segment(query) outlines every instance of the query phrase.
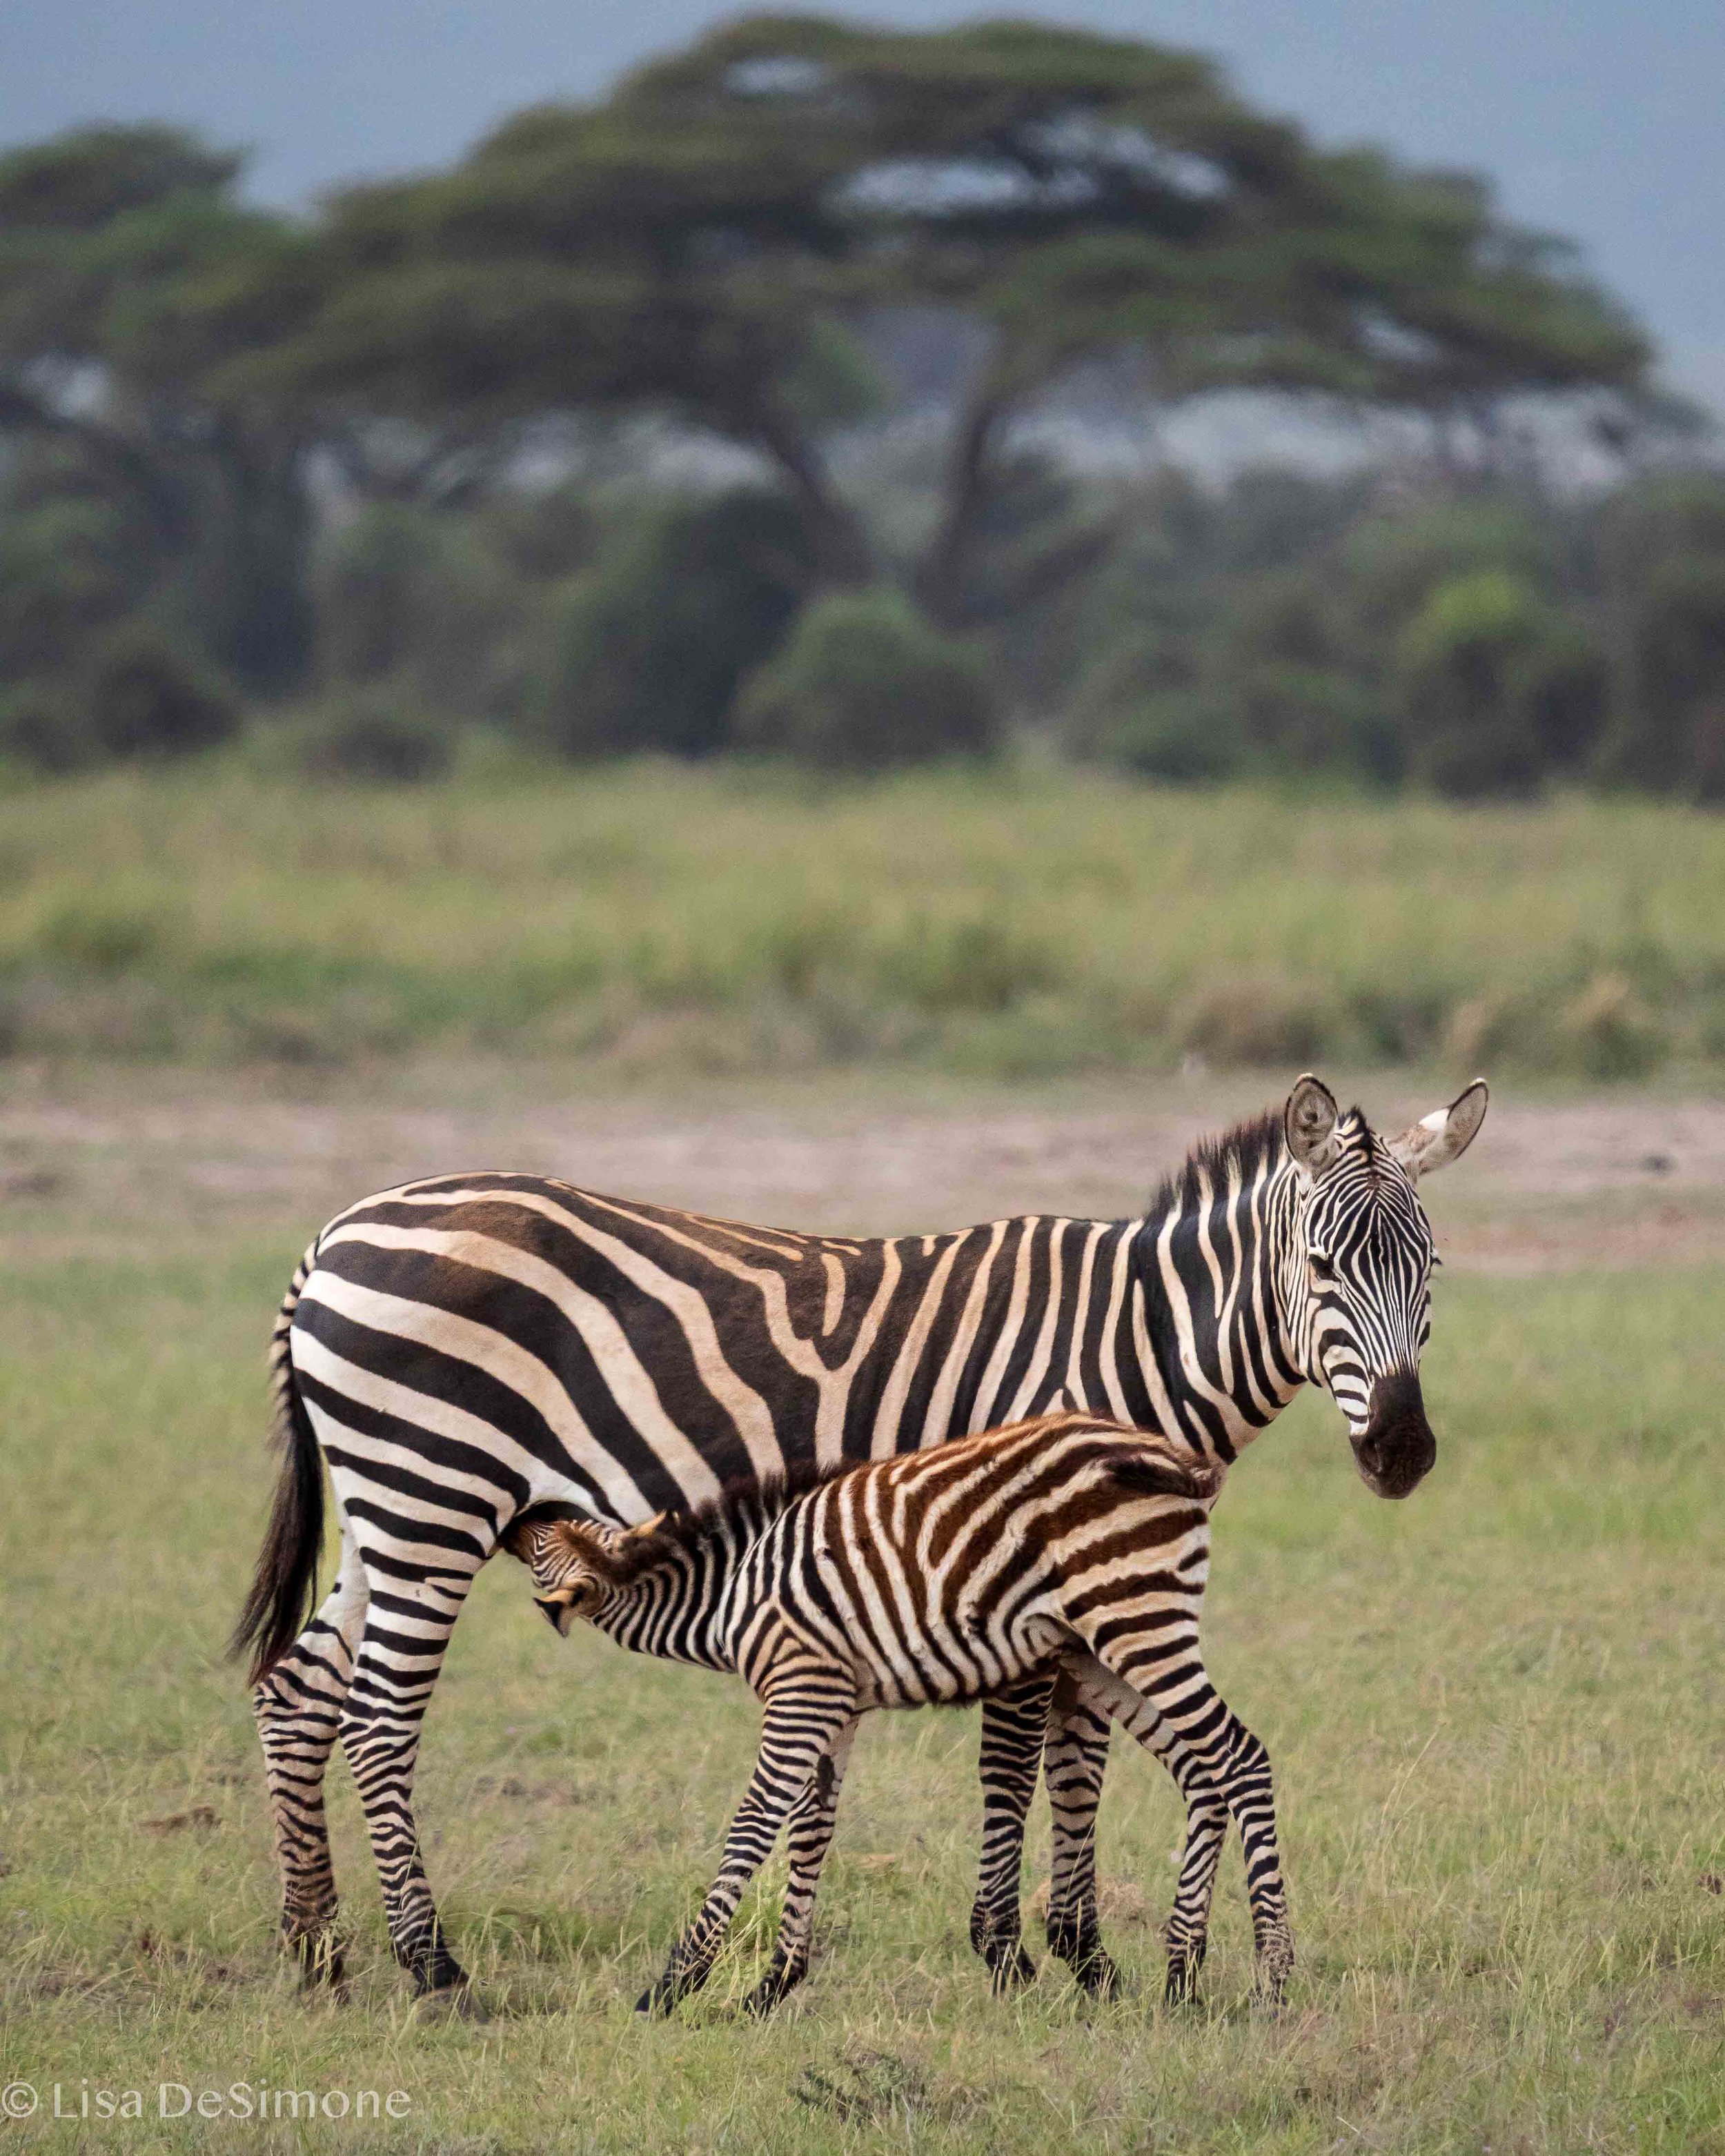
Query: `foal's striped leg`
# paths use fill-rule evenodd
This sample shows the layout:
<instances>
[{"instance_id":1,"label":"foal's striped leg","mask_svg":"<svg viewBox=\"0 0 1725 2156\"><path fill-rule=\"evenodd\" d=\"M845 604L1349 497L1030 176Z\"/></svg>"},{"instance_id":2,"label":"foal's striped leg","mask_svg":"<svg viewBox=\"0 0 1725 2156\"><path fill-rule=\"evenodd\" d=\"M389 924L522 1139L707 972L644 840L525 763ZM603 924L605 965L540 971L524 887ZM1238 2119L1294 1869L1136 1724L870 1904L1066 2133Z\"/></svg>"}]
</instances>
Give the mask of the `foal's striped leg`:
<instances>
[{"instance_id":1,"label":"foal's striped leg","mask_svg":"<svg viewBox=\"0 0 1725 2156\"><path fill-rule=\"evenodd\" d=\"M1162 1760L1178 1786L1187 1810L1187 1838L1175 1898L1166 1928L1168 1961L1166 1994L1170 2003L1185 2003L1195 1996L1198 1974L1206 1955L1209 1919L1218 1861L1226 1838L1229 1815L1227 1799L1212 1774L1201 1766L1168 1721L1129 1686L1108 1698L1109 1711L1127 1732Z\"/></svg>"},{"instance_id":2,"label":"foal's striped leg","mask_svg":"<svg viewBox=\"0 0 1725 2156\"><path fill-rule=\"evenodd\" d=\"M1168 1763L1188 1803L1188 1841L1168 1930L1168 1997L1174 2001L1190 1997L1204 1956L1215 1875L1230 1813L1241 1831L1255 1941L1256 1991L1272 2003L1280 2001L1294 1956L1280 1861L1270 1763L1266 1748L1221 1701L1198 1658L1195 1637L1158 1633L1123 1639L1117 1625L1114 1637L1095 1645L1096 1666L1086 1658L1080 1666L1086 1686L1124 1726Z\"/></svg>"},{"instance_id":3,"label":"foal's striped leg","mask_svg":"<svg viewBox=\"0 0 1725 2156\"><path fill-rule=\"evenodd\" d=\"M1022 1945L1020 1900L1025 1822L1034 1794L1055 1680L1051 1671L1038 1674L983 1701L979 1772L984 1800L978 1887L970 1920L970 1943L990 1969L997 1994L1034 1980L1036 1968Z\"/></svg>"},{"instance_id":4,"label":"foal's striped leg","mask_svg":"<svg viewBox=\"0 0 1725 2156\"><path fill-rule=\"evenodd\" d=\"M745 2003L746 2010L759 2015L768 2012L806 1976L814 1911L819 1879L834 1828L843 1778L857 1727L855 1717L839 1731L793 1810L787 1827L789 1874L778 1935L768 1972Z\"/></svg>"},{"instance_id":5,"label":"foal's striped leg","mask_svg":"<svg viewBox=\"0 0 1725 2156\"><path fill-rule=\"evenodd\" d=\"M664 2013L705 1985L745 1887L770 1854L779 1834L822 1762L855 1716L855 1688L850 1673L823 1665L780 1667L761 1687L766 1708L757 1760L747 1792L730 1828L720 1871L697 1916L675 1944L662 1974L636 2004L639 2013Z\"/></svg>"}]
</instances>

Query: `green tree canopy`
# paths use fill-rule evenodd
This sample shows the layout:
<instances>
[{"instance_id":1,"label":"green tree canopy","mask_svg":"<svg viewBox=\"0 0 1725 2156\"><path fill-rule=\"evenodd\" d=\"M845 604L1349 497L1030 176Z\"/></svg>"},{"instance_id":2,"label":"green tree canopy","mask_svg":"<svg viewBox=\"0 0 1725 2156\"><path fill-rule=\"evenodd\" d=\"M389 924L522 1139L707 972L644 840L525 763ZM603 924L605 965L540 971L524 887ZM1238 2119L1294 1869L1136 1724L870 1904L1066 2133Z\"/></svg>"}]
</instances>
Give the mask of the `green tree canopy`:
<instances>
[{"instance_id":1,"label":"green tree canopy","mask_svg":"<svg viewBox=\"0 0 1725 2156\"><path fill-rule=\"evenodd\" d=\"M87 127L0 157L0 434L58 448L68 487L96 493L147 526L147 539L131 550L137 598L168 577L179 582L179 610L193 614L218 656L260 683L293 671L304 633L292 606L295 568L308 525L298 467L302 443L259 408L246 414L213 390L213 373L256 340L258 295L281 288L281 271L300 243L287 223L234 199L242 159L174 127L143 126ZM250 311L212 306L208 295L224 288L249 295Z\"/></svg>"},{"instance_id":2,"label":"green tree canopy","mask_svg":"<svg viewBox=\"0 0 1725 2156\"><path fill-rule=\"evenodd\" d=\"M495 430L570 408L665 411L761 453L798 503L823 581L860 584L873 571L867 534L832 479L808 383L845 328L886 304L942 305L986 328L983 354L954 411L938 516L916 572L919 594L937 619L960 620L1014 422L1082 367L1129 368L1137 396L1165 404L1229 385L1300 390L1410 408L1488 431L1506 399L1531 392L1634 391L1649 357L1641 332L1557 243L1505 225L1477 178L1409 172L1380 153L1319 154L1293 126L1252 110L1209 61L1186 52L1026 22L989 22L937 33L866 28L812 16L761 16L736 21L627 77L602 105L534 108L508 121L449 172L340 197L290 276L270 270L275 332L224 377L234 390L294 393L323 412ZM206 288L215 314L242 321L261 303L230 280Z\"/></svg>"}]
</instances>

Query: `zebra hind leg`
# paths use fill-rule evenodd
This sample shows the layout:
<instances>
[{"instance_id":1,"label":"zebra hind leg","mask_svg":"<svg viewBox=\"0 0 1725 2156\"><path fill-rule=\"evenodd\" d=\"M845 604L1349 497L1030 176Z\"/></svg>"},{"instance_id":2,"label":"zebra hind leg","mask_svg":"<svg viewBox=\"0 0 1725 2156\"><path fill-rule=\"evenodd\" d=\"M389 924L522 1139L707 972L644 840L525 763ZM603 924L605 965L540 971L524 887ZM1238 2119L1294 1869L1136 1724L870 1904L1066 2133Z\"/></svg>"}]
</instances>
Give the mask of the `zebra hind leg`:
<instances>
[{"instance_id":1,"label":"zebra hind leg","mask_svg":"<svg viewBox=\"0 0 1725 2156\"><path fill-rule=\"evenodd\" d=\"M1212 1777L1184 1763L1172 1768L1187 1806L1187 1837L1173 1908L1166 1928L1167 1963L1165 1996L1169 2005L1190 2005L1198 1999L1199 1977L1207 1952L1209 1922L1219 1861L1226 1838L1229 1816L1226 1798Z\"/></svg>"},{"instance_id":2,"label":"zebra hind leg","mask_svg":"<svg viewBox=\"0 0 1725 2156\"><path fill-rule=\"evenodd\" d=\"M283 1894L282 1935L285 1949L298 1964L304 1989L344 1995L346 1974L324 1799L325 1777L352 1675L367 1604L367 1588L351 1532L344 1520L341 1562L336 1580L315 1617L253 1691L253 1707L263 1753Z\"/></svg>"},{"instance_id":3,"label":"zebra hind leg","mask_svg":"<svg viewBox=\"0 0 1725 2156\"><path fill-rule=\"evenodd\" d=\"M423 1720L451 1631L471 1584L471 1571L440 1571L403 1578L379 1563L368 1568L371 1596L353 1676L340 1717L340 1738L362 1804L382 1888L392 1950L421 1999L436 1997L474 2018L481 2018L466 1973L449 1947L426 1876L410 1799Z\"/></svg>"},{"instance_id":4,"label":"zebra hind leg","mask_svg":"<svg viewBox=\"0 0 1725 2156\"><path fill-rule=\"evenodd\" d=\"M1020 1897L1024 1830L1040 1764L1040 1758L1055 1681L1052 1672L1034 1676L983 1701L979 1772L983 1799L982 1844L978 1890L970 1919L969 1943L989 1969L997 1997L1034 1981L1037 1969L1022 1943Z\"/></svg>"},{"instance_id":5,"label":"zebra hind leg","mask_svg":"<svg viewBox=\"0 0 1725 2156\"><path fill-rule=\"evenodd\" d=\"M1123 1989L1120 1969L1101 1944L1096 1870L1096 1825L1108 1751L1111 1728L1107 1715L1087 1702L1070 1673L1063 1669L1056 1681L1047 1724L1044 1765L1052 1820L1052 1856L1046 1930L1050 1950L1068 1964L1076 1981L1091 1995L1111 1999Z\"/></svg>"},{"instance_id":6,"label":"zebra hind leg","mask_svg":"<svg viewBox=\"0 0 1725 2156\"><path fill-rule=\"evenodd\" d=\"M836 1820L839 1793L857 1723L853 1719L838 1735L792 1810L786 1829L789 1856L789 1875L778 1936L766 1974L744 2002L744 2011L762 2017L774 2007L807 1975L814 1903L819 1880Z\"/></svg>"},{"instance_id":7,"label":"zebra hind leg","mask_svg":"<svg viewBox=\"0 0 1725 2156\"><path fill-rule=\"evenodd\" d=\"M823 1668L811 1682L806 1671L800 1683L786 1672L764 1693L766 1710L757 1763L747 1792L730 1827L720 1870L698 1915L677 1941L661 1975L637 2000L638 2013L663 2015L705 1986L742 1894L768 1856L810 1781L855 1713L854 1688L848 1678Z\"/></svg>"},{"instance_id":8,"label":"zebra hind leg","mask_svg":"<svg viewBox=\"0 0 1725 2156\"><path fill-rule=\"evenodd\" d=\"M1280 2005L1294 1957L1281 1874L1268 1753L1217 1694L1197 1654L1195 1639L1166 1634L1137 1647L1120 1640L1103 1645L1096 1664L1086 1664L1086 1686L1127 1728L1168 1765L1188 1804L1188 1840L1168 1929L1168 1998L1177 2004L1192 1999L1204 1959L1214 1881L1230 1815L1241 1830L1255 1942L1255 1994L1262 2004ZM1177 1678L1178 1706L1161 1711L1151 1706L1147 1693L1174 1696Z\"/></svg>"},{"instance_id":9,"label":"zebra hind leg","mask_svg":"<svg viewBox=\"0 0 1725 2156\"><path fill-rule=\"evenodd\" d=\"M1204 1956L1216 1875L1231 1815L1241 1830L1255 1943L1255 1994L1271 2005L1281 2003L1294 1953L1281 1872L1268 1756L1262 1744L1224 1707L1212 1757L1199 1760L1184 1748L1171 1766L1188 1807L1187 1843L1168 1928L1167 1999L1171 2005L1194 2002Z\"/></svg>"},{"instance_id":10,"label":"zebra hind leg","mask_svg":"<svg viewBox=\"0 0 1725 2156\"><path fill-rule=\"evenodd\" d=\"M1225 1797L1212 1774L1202 1767L1168 1722L1137 1692L1100 1671L1101 1683L1094 1694L1098 1704L1132 1737L1160 1759L1175 1781L1187 1808L1187 1839L1173 1909L1165 1932L1168 1954L1166 1996L1169 2004L1189 2004L1197 1997L1198 1978L1206 1956L1209 1918L1218 1862L1226 1836L1229 1815Z\"/></svg>"},{"instance_id":11,"label":"zebra hind leg","mask_svg":"<svg viewBox=\"0 0 1725 2156\"><path fill-rule=\"evenodd\" d=\"M1255 1990L1261 2004L1279 2007L1294 1962L1294 1949L1280 1859L1271 1765L1266 1746L1230 1712L1225 1740L1230 1757L1225 1799L1241 1835L1254 1933L1255 1963Z\"/></svg>"}]
</instances>

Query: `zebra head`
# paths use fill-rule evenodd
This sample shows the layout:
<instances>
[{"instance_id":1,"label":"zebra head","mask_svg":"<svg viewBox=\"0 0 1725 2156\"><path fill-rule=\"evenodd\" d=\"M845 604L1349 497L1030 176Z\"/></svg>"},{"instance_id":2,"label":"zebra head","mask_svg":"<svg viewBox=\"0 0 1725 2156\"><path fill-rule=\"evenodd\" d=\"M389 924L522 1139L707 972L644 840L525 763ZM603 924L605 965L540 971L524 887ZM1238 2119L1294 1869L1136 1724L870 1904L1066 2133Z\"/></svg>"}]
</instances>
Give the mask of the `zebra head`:
<instances>
[{"instance_id":1,"label":"zebra head","mask_svg":"<svg viewBox=\"0 0 1725 2156\"><path fill-rule=\"evenodd\" d=\"M560 1517L538 1517L528 1514L505 1537L505 1546L530 1567L535 1603L558 1633L566 1636L575 1617L596 1618L624 1576L634 1569L629 1560L647 1538L655 1536L662 1515L635 1529L619 1529L595 1522Z\"/></svg>"},{"instance_id":2,"label":"zebra head","mask_svg":"<svg viewBox=\"0 0 1725 2156\"><path fill-rule=\"evenodd\" d=\"M1436 1260L1431 1229L1414 1188L1419 1178L1459 1157L1476 1134L1486 1111L1487 1087L1477 1080L1453 1101L1389 1141L1373 1132L1358 1108L1343 1114L1327 1087L1309 1074L1300 1079L1286 1104L1284 1132L1293 1166L1291 1233L1284 1245L1281 1290L1295 1358L1304 1376L1329 1390L1345 1417L1359 1471L1370 1489L1389 1498L1409 1495L1433 1466L1437 1445L1423 1404L1418 1365L1429 1333L1431 1273Z\"/></svg>"}]
</instances>

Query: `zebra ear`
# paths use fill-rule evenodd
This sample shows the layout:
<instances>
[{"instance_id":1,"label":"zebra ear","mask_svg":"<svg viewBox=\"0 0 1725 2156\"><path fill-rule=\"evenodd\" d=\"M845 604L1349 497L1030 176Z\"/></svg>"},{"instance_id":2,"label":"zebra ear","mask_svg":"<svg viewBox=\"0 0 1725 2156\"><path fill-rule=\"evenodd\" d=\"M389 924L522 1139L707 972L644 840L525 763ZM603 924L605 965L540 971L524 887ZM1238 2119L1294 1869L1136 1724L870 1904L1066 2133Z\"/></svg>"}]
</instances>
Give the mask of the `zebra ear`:
<instances>
[{"instance_id":1,"label":"zebra ear","mask_svg":"<svg viewBox=\"0 0 1725 2156\"><path fill-rule=\"evenodd\" d=\"M1341 1114L1333 1094L1313 1075L1307 1072L1296 1082L1285 1106L1284 1124L1287 1148L1297 1164L1315 1178L1334 1163L1341 1150L1336 1133Z\"/></svg>"},{"instance_id":2,"label":"zebra ear","mask_svg":"<svg viewBox=\"0 0 1725 2156\"><path fill-rule=\"evenodd\" d=\"M1388 1144L1391 1155L1414 1181L1448 1164L1465 1152L1482 1124L1488 1103L1488 1089L1484 1079L1476 1079L1449 1105L1423 1118Z\"/></svg>"},{"instance_id":3,"label":"zebra ear","mask_svg":"<svg viewBox=\"0 0 1725 2156\"><path fill-rule=\"evenodd\" d=\"M557 1520L547 1530L540 1560L535 1566L536 1580L559 1573L554 1595L581 1614L598 1605L615 1573L614 1532L593 1522Z\"/></svg>"}]
</instances>

